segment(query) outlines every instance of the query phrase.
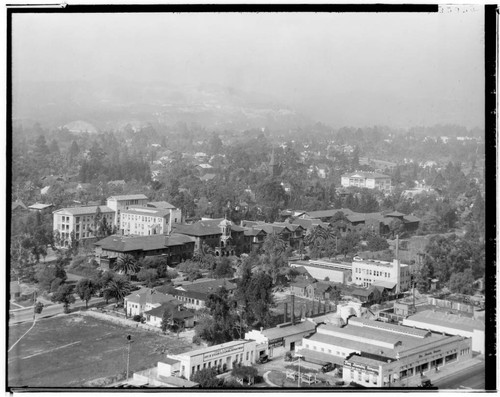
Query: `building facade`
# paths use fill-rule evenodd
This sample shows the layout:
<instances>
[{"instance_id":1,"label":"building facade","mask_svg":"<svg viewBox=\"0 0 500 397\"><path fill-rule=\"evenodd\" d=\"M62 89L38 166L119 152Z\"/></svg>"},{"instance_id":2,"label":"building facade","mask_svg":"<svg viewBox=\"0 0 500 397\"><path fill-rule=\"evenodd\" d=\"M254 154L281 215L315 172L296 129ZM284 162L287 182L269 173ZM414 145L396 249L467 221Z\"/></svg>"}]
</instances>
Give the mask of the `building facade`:
<instances>
[{"instance_id":1,"label":"building facade","mask_svg":"<svg viewBox=\"0 0 500 397\"><path fill-rule=\"evenodd\" d=\"M316 324L311 321L307 320L295 324L289 323L281 324L276 327L264 330L253 330L245 333L245 339L255 341L256 345L257 358L267 355L270 357L275 357L284 355L288 351L292 352L300 348L303 338L314 333L316 329Z\"/></svg>"},{"instance_id":2,"label":"building facade","mask_svg":"<svg viewBox=\"0 0 500 397\"><path fill-rule=\"evenodd\" d=\"M112 196L107 199L107 206L113 210L114 214L113 225L117 227L118 230L121 230L121 224L120 226L121 216L121 211L128 208L132 206L146 206L148 199L144 194L133 194L129 195L122 195Z\"/></svg>"},{"instance_id":3,"label":"building facade","mask_svg":"<svg viewBox=\"0 0 500 397\"><path fill-rule=\"evenodd\" d=\"M59 235L59 241L56 241L56 246L65 247L69 246L73 235L75 240L81 240L95 237L96 228L100 227L96 223L98 217L105 220L110 227L113 223L114 210L106 206L86 206L80 207L63 208L53 212L53 231Z\"/></svg>"},{"instance_id":4,"label":"building facade","mask_svg":"<svg viewBox=\"0 0 500 397\"><path fill-rule=\"evenodd\" d=\"M303 355L306 361L309 357L322 357L342 368L343 380L347 383L354 382L367 387L404 387L418 379L427 372L455 362L468 360L472 358L471 338L459 336L454 336L398 325L351 317L345 326L329 324L319 326L316 333L304 339L299 354Z\"/></svg>"},{"instance_id":5,"label":"building facade","mask_svg":"<svg viewBox=\"0 0 500 397\"><path fill-rule=\"evenodd\" d=\"M389 262L377 260L358 260L352 262L352 279L353 283L367 287L371 286L372 284L381 285L389 289L395 288L394 292L400 292L407 291L411 285L411 276L409 266L405 264L401 264L396 260ZM399 291L397 290L399 284Z\"/></svg>"},{"instance_id":6,"label":"building facade","mask_svg":"<svg viewBox=\"0 0 500 397\"><path fill-rule=\"evenodd\" d=\"M131 235L144 236L162 234L170 234L172 230L172 225L181 222L181 210L174 208L167 209L147 207L138 207L134 206L127 209L121 209L120 220L120 231L122 235Z\"/></svg>"},{"instance_id":7,"label":"building facade","mask_svg":"<svg viewBox=\"0 0 500 397\"><path fill-rule=\"evenodd\" d=\"M318 280L325 280L325 278L332 282L344 284L346 283L351 275L352 269L351 263L346 263L330 262L319 260L311 260L307 261L296 261L290 262L290 267L304 267L312 277Z\"/></svg>"},{"instance_id":8,"label":"building facade","mask_svg":"<svg viewBox=\"0 0 500 397\"><path fill-rule=\"evenodd\" d=\"M387 175L382 174L373 172L354 172L356 173L341 175L341 185L344 187L356 187L361 188L376 189L381 190L388 193L391 189L391 177Z\"/></svg>"},{"instance_id":9,"label":"building facade","mask_svg":"<svg viewBox=\"0 0 500 397\"><path fill-rule=\"evenodd\" d=\"M176 355L167 355L167 358L172 360L170 367L171 374L176 374L190 380L194 374L199 371L206 368L218 368L223 371L232 370L235 365L249 366L256 362L255 351L256 342L252 340L237 340L192 351Z\"/></svg>"}]
</instances>

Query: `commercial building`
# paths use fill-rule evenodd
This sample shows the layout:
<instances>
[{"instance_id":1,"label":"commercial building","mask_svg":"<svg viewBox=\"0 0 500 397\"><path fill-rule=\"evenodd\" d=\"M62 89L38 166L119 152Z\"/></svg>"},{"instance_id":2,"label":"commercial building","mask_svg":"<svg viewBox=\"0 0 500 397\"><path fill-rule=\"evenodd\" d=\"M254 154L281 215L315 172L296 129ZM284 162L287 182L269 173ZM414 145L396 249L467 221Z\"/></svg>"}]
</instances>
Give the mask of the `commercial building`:
<instances>
[{"instance_id":1,"label":"commercial building","mask_svg":"<svg viewBox=\"0 0 500 397\"><path fill-rule=\"evenodd\" d=\"M398 325L389 324L377 321L350 317L347 321L347 325L343 326L341 321L338 325L328 324L318 326L317 332L309 337L304 338L301 349L297 351L307 361L309 357L327 360L343 368L343 380L347 383L354 382L367 387L404 387L413 378L454 362L468 360L472 357L471 339L456 335L450 335Z\"/></svg>"},{"instance_id":2,"label":"commercial building","mask_svg":"<svg viewBox=\"0 0 500 397\"><path fill-rule=\"evenodd\" d=\"M352 279L353 283L367 287L372 285L386 288L390 290L394 289L394 292L401 292L410 289L411 277L409 266L405 264L401 264L398 260L394 260L392 263L378 260L356 260L352 262Z\"/></svg>"},{"instance_id":3,"label":"commercial building","mask_svg":"<svg viewBox=\"0 0 500 397\"><path fill-rule=\"evenodd\" d=\"M254 340L256 344L257 358L266 355L272 357L284 355L288 351L294 351L301 346L303 338L314 333L316 329L316 324L312 321L306 320L295 324L289 323L281 324L276 327L264 330L253 330L245 333L245 339L250 340Z\"/></svg>"},{"instance_id":4,"label":"commercial building","mask_svg":"<svg viewBox=\"0 0 500 397\"><path fill-rule=\"evenodd\" d=\"M341 176L341 185L344 187L354 187L374 189L378 189L387 192L391 190L391 177L387 175L374 172L356 172L349 174L345 174Z\"/></svg>"},{"instance_id":5,"label":"commercial building","mask_svg":"<svg viewBox=\"0 0 500 397\"><path fill-rule=\"evenodd\" d=\"M145 387L149 386L154 387L187 388L195 388L200 387L198 383L185 379L173 374L172 365L176 365L177 361L165 357L162 362L158 362L157 367L155 367L133 373L133 379L128 382L129 385L137 387Z\"/></svg>"},{"instance_id":6,"label":"commercial building","mask_svg":"<svg viewBox=\"0 0 500 397\"><path fill-rule=\"evenodd\" d=\"M174 355L166 355L170 360L164 371L167 376L176 375L190 379L197 372L206 368L218 368L223 371L231 370L236 364L246 366L252 365L256 361L255 352L256 341L251 340L237 340L196 350Z\"/></svg>"},{"instance_id":7,"label":"commercial building","mask_svg":"<svg viewBox=\"0 0 500 397\"><path fill-rule=\"evenodd\" d=\"M437 310L426 310L414 314L402 320L404 325L424 329L428 329L437 332L443 332L447 334L464 336L472 339L472 350L484 354L485 352L485 325L483 321L461 314L454 314L449 312L445 312Z\"/></svg>"},{"instance_id":8,"label":"commercial building","mask_svg":"<svg viewBox=\"0 0 500 397\"><path fill-rule=\"evenodd\" d=\"M170 234L172 230L172 225L181 222L181 210L174 207L172 208L159 208L134 206L127 209L121 209L120 229L121 235L139 235L144 236L162 234Z\"/></svg>"},{"instance_id":9,"label":"commercial building","mask_svg":"<svg viewBox=\"0 0 500 397\"><path fill-rule=\"evenodd\" d=\"M347 263L331 262L319 260L311 260L307 261L294 261L289 263L290 267L304 267L312 277L318 280L325 280L327 277L330 282L345 284L351 275L352 263Z\"/></svg>"},{"instance_id":10,"label":"commercial building","mask_svg":"<svg viewBox=\"0 0 500 397\"><path fill-rule=\"evenodd\" d=\"M94 237L96 231L99 226L97 217L103 218L110 227L113 222L114 210L106 206L83 206L79 207L62 208L53 212L53 230L59 234L59 239L56 239L56 246L66 247L70 245L73 234L75 240L81 240Z\"/></svg>"},{"instance_id":11,"label":"commercial building","mask_svg":"<svg viewBox=\"0 0 500 397\"><path fill-rule=\"evenodd\" d=\"M114 215L113 224L118 228L116 229L121 230L121 224L120 226L121 216L121 211L128 208L132 206L146 206L148 199L144 194L132 194L128 195L122 195L112 196L107 198L107 206L114 211Z\"/></svg>"}]
</instances>

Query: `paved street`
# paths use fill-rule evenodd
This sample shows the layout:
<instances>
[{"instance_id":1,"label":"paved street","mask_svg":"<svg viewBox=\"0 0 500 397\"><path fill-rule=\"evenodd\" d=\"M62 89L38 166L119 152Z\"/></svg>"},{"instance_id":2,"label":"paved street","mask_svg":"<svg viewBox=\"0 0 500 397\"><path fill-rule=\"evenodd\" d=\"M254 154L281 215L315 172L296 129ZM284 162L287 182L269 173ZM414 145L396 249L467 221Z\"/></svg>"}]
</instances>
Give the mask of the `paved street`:
<instances>
[{"instance_id":1,"label":"paved street","mask_svg":"<svg viewBox=\"0 0 500 397\"><path fill-rule=\"evenodd\" d=\"M485 386L485 366L483 362L470 367L459 370L435 382L435 385L441 389L465 389L484 390Z\"/></svg>"},{"instance_id":2,"label":"paved street","mask_svg":"<svg viewBox=\"0 0 500 397\"><path fill-rule=\"evenodd\" d=\"M25 309L16 310L9 312L14 315L9 321L10 324L16 324L24 322L33 320L33 306ZM36 314L37 318L44 318L64 313L63 312L63 304L52 304L49 306L45 306L43 309L41 314ZM70 306L72 309L77 308L85 307L85 302L77 298L76 302ZM94 297L89 301L89 305L97 303L105 301L103 298Z\"/></svg>"}]
</instances>

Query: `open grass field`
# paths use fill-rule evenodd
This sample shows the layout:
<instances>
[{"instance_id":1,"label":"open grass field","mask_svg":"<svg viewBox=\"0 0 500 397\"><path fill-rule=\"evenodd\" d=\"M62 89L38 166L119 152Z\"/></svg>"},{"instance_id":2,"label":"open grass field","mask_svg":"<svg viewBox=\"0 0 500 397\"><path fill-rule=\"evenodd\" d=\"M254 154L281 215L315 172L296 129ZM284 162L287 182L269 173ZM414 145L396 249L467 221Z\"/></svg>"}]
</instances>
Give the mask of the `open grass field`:
<instances>
[{"instance_id":1,"label":"open grass field","mask_svg":"<svg viewBox=\"0 0 500 397\"><path fill-rule=\"evenodd\" d=\"M134 341L131 346L130 359L130 375L135 371L155 366L168 353L176 354L193 348L191 343L175 336L165 336L137 328L130 328L90 317L75 314L39 320L35 326L14 348L8 355L8 387L102 387L125 377L127 354L126 337L129 333ZM9 347L32 326L31 322L9 327L8 335Z\"/></svg>"}]
</instances>

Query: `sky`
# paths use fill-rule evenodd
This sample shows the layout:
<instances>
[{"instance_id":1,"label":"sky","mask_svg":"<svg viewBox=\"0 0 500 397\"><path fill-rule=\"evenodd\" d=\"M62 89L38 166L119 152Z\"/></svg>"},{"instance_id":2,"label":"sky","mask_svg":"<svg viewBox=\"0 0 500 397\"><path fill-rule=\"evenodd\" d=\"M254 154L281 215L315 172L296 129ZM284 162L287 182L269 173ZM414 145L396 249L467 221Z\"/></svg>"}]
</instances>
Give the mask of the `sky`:
<instances>
[{"instance_id":1,"label":"sky","mask_svg":"<svg viewBox=\"0 0 500 397\"><path fill-rule=\"evenodd\" d=\"M19 81L70 81L74 80L103 81L112 78L140 81L185 84L212 83L270 95L317 120L335 125L426 125L450 123L483 128L484 108L484 13L480 6L464 6L437 13L249 13L127 14L14 14L12 27L12 68L14 89Z\"/></svg>"}]
</instances>

